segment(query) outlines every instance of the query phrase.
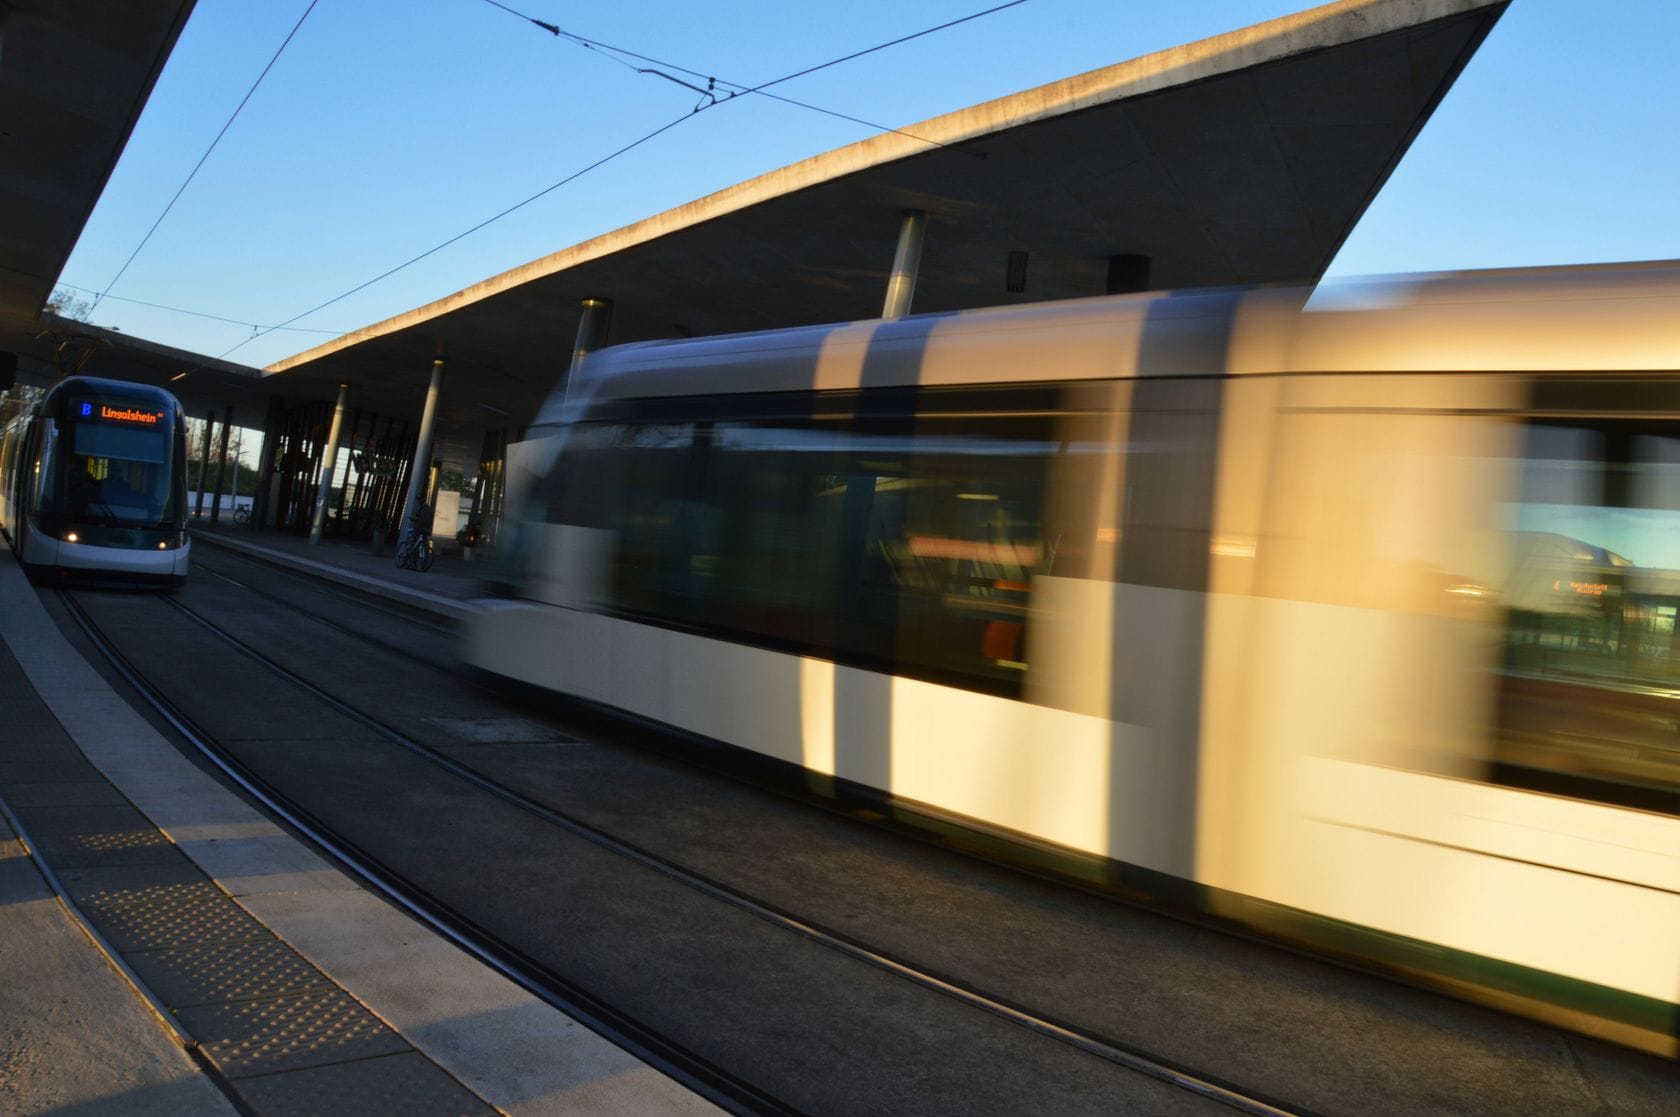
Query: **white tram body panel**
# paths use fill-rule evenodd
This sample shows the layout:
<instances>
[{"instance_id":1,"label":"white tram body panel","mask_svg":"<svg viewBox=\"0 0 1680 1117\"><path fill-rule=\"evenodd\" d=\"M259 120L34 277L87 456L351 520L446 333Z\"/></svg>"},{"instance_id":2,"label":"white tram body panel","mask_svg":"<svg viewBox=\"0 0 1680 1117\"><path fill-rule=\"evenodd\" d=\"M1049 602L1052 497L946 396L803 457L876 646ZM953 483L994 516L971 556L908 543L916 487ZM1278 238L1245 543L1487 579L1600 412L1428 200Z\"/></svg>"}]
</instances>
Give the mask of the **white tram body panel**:
<instances>
[{"instance_id":1,"label":"white tram body panel","mask_svg":"<svg viewBox=\"0 0 1680 1117\"><path fill-rule=\"evenodd\" d=\"M517 597L488 602L466 637L466 659L487 672L848 781L945 821L1200 886L1206 910L1462 986L1486 982L1491 998L1674 1056L1680 1028L1680 340L1680 264L1427 276L1327 293L1279 289L1121 297L602 350L538 430L551 500L534 494ZM837 523L872 493L865 554L904 595L884 615L891 663L845 642L852 615L785 618L851 576L831 568L827 535L810 543L806 588L728 532L765 529L751 510L780 491L746 467L803 456L838 463L803 480ZM584 477L589 468L674 454L719 472L727 499L648 501L643 485L690 486L679 468ZM950 465L937 456L1007 413L1028 432ZM1008 517L1018 461L1040 470L1034 527ZM929 525L986 524L971 506L996 506L994 535L908 527L918 501ZM755 597L723 609L730 561L756 570ZM876 422L871 401L897 392L903 408ZM658 552L662 531L689 548L684 558ZM1396 961L1368 945L1386 938L1407 943ZM797 556L788 539L766 532L764 547Z\"/></svg>"},{"instance_id":2,"label":"white tram body panel","mask_svg":"<svg viewBox=\"0 0 1680 1117\"><path fill-rule=\"evenodd\" d=\"M29 566L61 571L68 574L87 573L125 575L148 581L184 580L189 570L191 546L190 540L170 549L117 548L75 543L36 534L27 535L19 555L20 561Z\"/></svg>"}]
</instances>

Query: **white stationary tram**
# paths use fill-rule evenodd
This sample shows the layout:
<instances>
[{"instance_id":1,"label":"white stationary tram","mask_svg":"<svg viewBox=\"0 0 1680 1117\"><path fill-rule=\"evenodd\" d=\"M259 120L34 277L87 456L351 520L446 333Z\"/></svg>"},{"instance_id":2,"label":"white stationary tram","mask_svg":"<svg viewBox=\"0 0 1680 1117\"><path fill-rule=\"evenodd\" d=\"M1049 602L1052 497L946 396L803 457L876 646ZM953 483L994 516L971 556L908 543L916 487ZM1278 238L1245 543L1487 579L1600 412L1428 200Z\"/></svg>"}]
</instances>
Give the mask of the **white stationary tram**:
<instances>
[{"instance_id":1,"label":"white stationary tram","mask_svg":"<svg viewBox=\"0 0 1680 1117\"><path fill-rule=\"evenodd\" d=\"M489 675L659 726L680 741L745 750L838 794L872 796L908 816L1006 841L1077 876L1192 903L1208 913L1674 1057L1680 1020L1680 263L1430 275L1315 292L1277 288L1136 295L608 348L595 354L509 458L514 487L528 475L509 598L487 601L465 640L467 661Z\"/></svg>"},{"instance_id":2,"label":"white stationary tram","mask_svg":"<svg viewBox=\"0 0 1680 1117\"><path fill-rule=\"evenodd\" d=\"M37 404L7 425L0 451L0 525L26 571L37 577L176 587L185 582L191 553L187 528L185 419L179 402L168 391L141 384L76 376L57 382Z\"/></svg>"}]
</instances>

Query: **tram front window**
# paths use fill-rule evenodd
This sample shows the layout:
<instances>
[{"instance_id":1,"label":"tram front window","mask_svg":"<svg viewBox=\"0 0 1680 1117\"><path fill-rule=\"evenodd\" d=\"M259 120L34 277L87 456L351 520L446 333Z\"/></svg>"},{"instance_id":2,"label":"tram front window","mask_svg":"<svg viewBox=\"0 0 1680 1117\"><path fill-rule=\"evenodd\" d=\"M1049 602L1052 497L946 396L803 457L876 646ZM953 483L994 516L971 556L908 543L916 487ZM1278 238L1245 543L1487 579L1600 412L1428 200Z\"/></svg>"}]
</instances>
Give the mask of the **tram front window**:
<instances>
[{"instance_id":1,"label":"tram front window","mask_svg":"<svg viewBox=\"0 0 1680 1117\"><path fill-rule=\"evenodd\" d=\"M165 431L133 429L100 424L80 423L71 426L68 452L62 456L62 510L69 517L87 522L133 527L157 526L170 515L171 491L168 463L169 441Z\"/></svg>"}]
</instances>

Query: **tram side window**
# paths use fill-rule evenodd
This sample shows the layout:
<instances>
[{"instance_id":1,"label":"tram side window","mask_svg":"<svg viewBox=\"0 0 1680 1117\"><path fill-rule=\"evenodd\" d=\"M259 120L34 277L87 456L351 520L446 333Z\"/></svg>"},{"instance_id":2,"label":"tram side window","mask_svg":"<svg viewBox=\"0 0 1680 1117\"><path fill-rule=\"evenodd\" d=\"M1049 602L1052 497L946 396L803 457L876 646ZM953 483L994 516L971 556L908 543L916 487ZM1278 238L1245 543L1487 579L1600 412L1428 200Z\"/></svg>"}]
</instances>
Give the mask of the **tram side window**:
<instances>
[{"instance_id":1,"label":"tram side window","mask_svg":"<svg viewBox=\"0 0 1680 1117\"><path fill-rule=\"evenodd\" d=\"M730 612L764 634L816 646L841 659L891 668L895 672L1008 694L1019 691L1030 577L1048 563L1041 515L1044 463L1053 446L1044 418L920 415L912 425L814 423L798 427L757 424L720 424L714 448L713 499L727 514L720 560Z\"/></svg>"},{"instance_id":2,"label":"tram side window","mask_svg":"<svg viewBox=\"0 0 1680 1117\"><path fill-rule=\"evenodd\" d=\"M1680 698L1680 628L1680 435L1649 424L1587 421L1533 423L1527 428L1513 528L1512 569L1505 591L1507 625L1495 760L1496 779L1557 793L1680 814Z\"/></svg>"},{"instance_id":3,"label":"tram side window","mask_svg":"<svg viewBox=\"0 0 1680 1117\"><path fill-rule=\"evenodd\" d=\"M19 463L25 431L25 421L19 420L8 425L0 436L0 493L9 503L20 500L22 489L19 479ZM17 514L15 508L8 514Z\"/></svg>"},{"instance_id":4,"label":"tram side window","mask_svg":"<svg viewBox=\"0 0 1680 1117\"><path fill-rule=\"evenodd\" d=\"M1048 417L925 414L877 420L819 417L732 420L674 426L621 425L611 437L620 451L618 499L603 514L619 538L614 603L629 613L765 644L994 693L1019 693L1030 578L1054 561L1041 523L1045 465L1056 447Z\"/></svg>"},{"instance_id":5,"label":"tram side window","mask_svg":"<svg viewBox=\"0 0 1680 1117\"><path fill-rule=\"evenodd\" d=\"M601 528L613 526L614 518L609 507L624 485L619 475L628 447L628 429L618 424L597 423L576 426L570 429L561 462L542 477L540 495L545 517L549 523Z\"/></svg>"},{"instance_id":6,"label":"tram side window","mask_svg":"<svg viewBox=\"0 0 1680 1117\"><path fill-rule=\"evenodd\" d=\"M705 498L703 485L709 430L706 424L641 425L623 428L629 452L622 457L618 476L623 500L611 510L618 538L617 599L623 607L698 626L712 624L717 578L716 564L718 511Z\"/></svg>"}]
</instances>

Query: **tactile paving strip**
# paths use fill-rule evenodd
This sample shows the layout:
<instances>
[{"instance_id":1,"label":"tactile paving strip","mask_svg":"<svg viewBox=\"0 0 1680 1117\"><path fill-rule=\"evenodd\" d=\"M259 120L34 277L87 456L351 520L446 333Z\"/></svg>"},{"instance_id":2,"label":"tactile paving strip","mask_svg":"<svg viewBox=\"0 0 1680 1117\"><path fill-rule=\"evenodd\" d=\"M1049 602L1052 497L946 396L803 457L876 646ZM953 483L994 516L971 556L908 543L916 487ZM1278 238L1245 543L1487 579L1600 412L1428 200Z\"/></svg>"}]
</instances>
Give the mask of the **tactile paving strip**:
<instances>
[{"instance_id":1,"label":"tactile paving strip","mask_svg":"<svg viewBox=\"0 0 1680 1117\"><path fill-rule=\"evenodd\" d=\"M8 794L43 864L51 867L78 910L195 1040L262 1117L278 1114L482 1114L494 1112L274 935L203 874L83 757L25 680L5 644L0 641L0 692L8 696L8 717L0 723L0 794ZM0 839L11 839L10 829L0 822Z\"/></svg>"},{"instance_id":2,"label":"tactile paving strip","mask_svg":"<svg viewBox=\"0 0 1680 1117\"><path fill-rule=\"evenodd\" d=\"M331 989L276 998L182 1009L177 1016L216 1065L231 1078L284 1071L411 1050L407 1043L341 989Z\"/></svg>"},{"instance_id":3,"label":"tactile paving strip","mask_svg":"<svg viewBox=\"0 0 1680 1117\"><path fill-rule=\"evenodd\" d=\"M349 1063L237 1080L233 1087L264 1117L359 1117L381 1113L401 1114L405 1117L469 1117L496 1112L418 1053L408 1053Z\"/></svg>"},{"instance_id":4,"label":"tactile paving strip","mask_svg":"<svg viewBox=\"0 0 1680 1117\"><path fill-rule=\"evenodd\" d=\"M218 942L202 943L171 950L129 952L124 959L154 994L167 1006L175 1008L279 996L332 987L330 979L275 937L267 936L244 942Z\"/></svg>"},{"instance_id":5,"label":"tactile paving strip","mask_svg":"<svg viewBox=\"0 0 1680 1117\"><path fill-rule=\"evenodd\" d=\"M156 829L137 829L125 831L118 831L60 836L70 838L76 848L92 853L135 850L140 848L167 847L172 844Z\"/></svg>"},{"instance_id":6,"label":"tactile paving strip","mask_svg":"<svg viewBox=\"0 0 1680 1117\"><path fill-rule=\"evenodd\" d=\"M174 867L143 866L130 870L85 870L61 874L74 901L111 944L122 952L167 949L207 942L246 941L269 933L220 889L194 871L195 880L156 880L160 868L179 872ZM83 878L98 874L99 883L89 888ZM119 879L124 872L136 878L130 883Z\"/></svg>"},{"instance_id":7,"label":"tactile paving strip","mask_svg":"<svg viewBox=\"0 0 1680 1117\"><path fill-rule=\"evenodd\" d=\"M57 869L124 866L146 864L185 864L185 858L176 847L154 828L127 831L66 835L35 836L35 843L47 861Z\"/></svg>"}]
</instances>

